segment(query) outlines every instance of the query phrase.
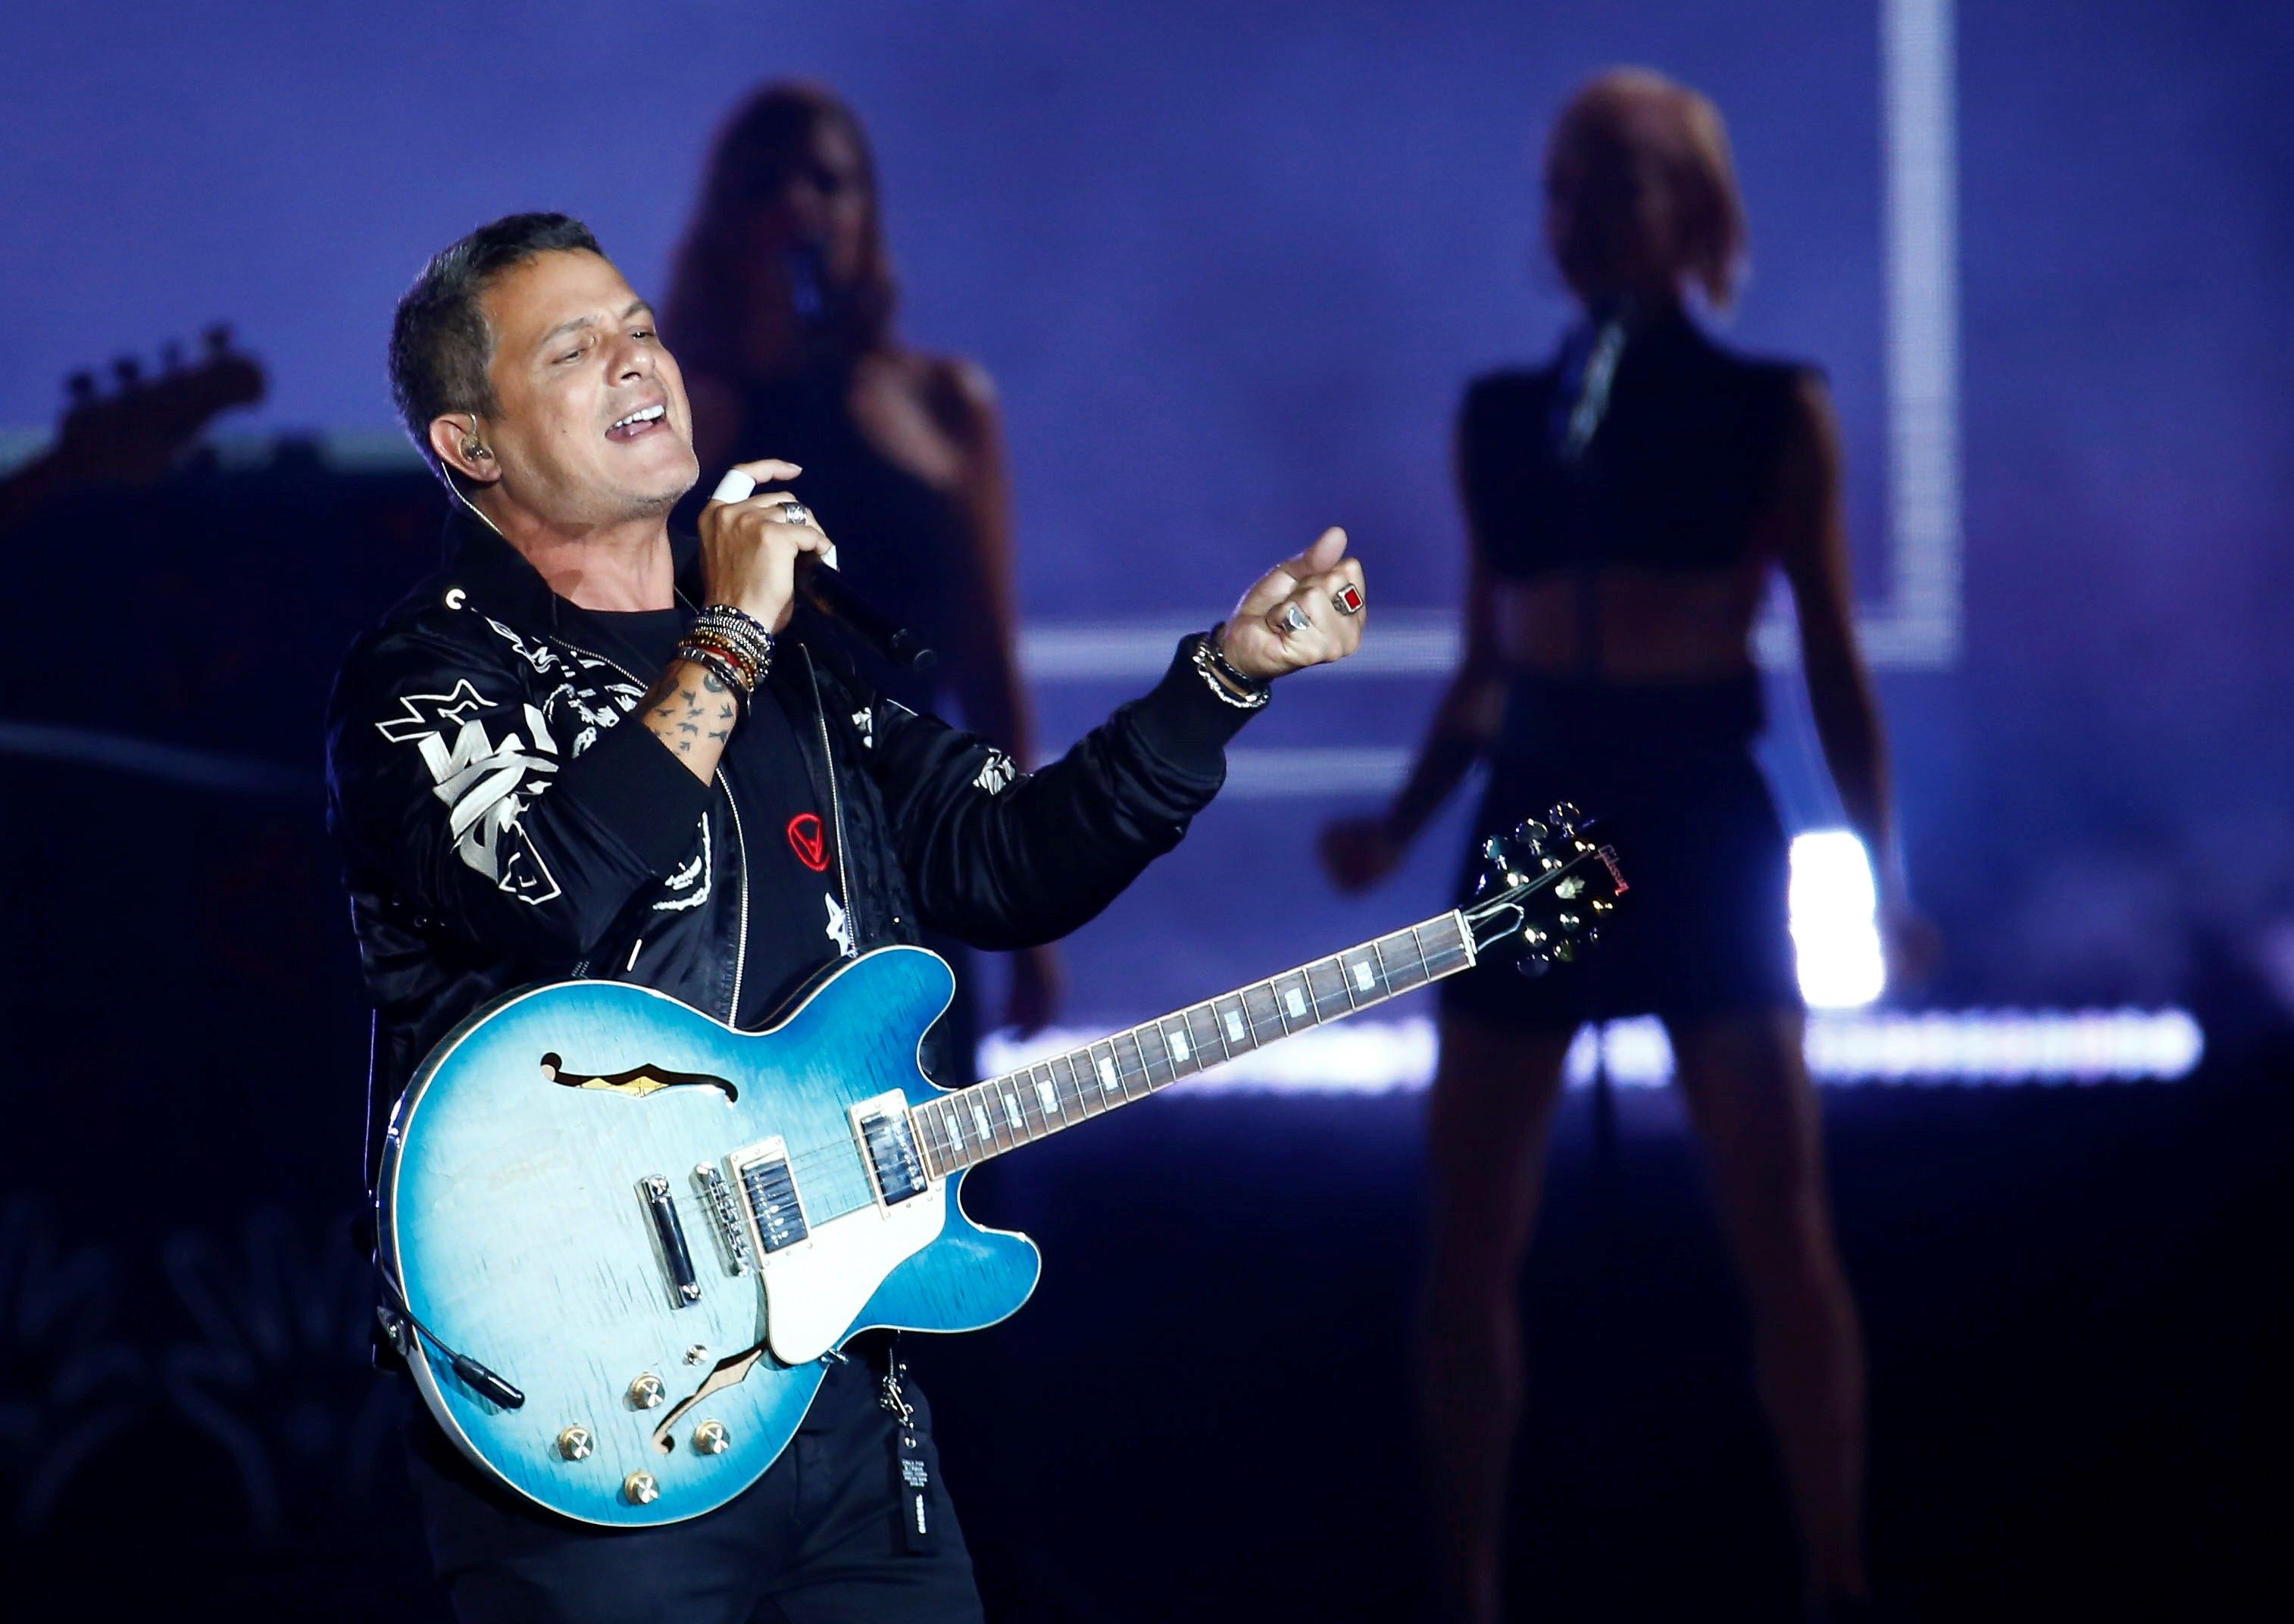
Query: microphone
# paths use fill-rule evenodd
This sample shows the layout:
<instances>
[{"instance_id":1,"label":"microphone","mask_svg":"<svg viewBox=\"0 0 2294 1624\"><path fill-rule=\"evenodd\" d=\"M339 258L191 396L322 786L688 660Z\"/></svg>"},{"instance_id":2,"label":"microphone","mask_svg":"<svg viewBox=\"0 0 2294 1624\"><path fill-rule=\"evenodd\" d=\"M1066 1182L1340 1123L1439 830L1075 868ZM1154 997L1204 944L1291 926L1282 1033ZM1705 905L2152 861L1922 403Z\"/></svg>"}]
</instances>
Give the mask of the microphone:
<instances>
[{"instance_id":1,"label":"microphone","mask_svg":"<svg viewBox=\"0 0 2294 1624\"><path fill-rule=\"evenodd\" d=\"M809 605L899 670L923 674L935 669L938 655L915 631L901 625L870 603L838 574L832 548L828 556L800 559L795 574L796 591ZM747 499L756 490L754 478L736 469L726 474L713 492L712 500L731 503Z\"/></svg>"},{"instance_id":2,"label":"microphone","mask_svg":"<svg viewBox=\"0 0 2294 1624\"><path fill-rule=\"evenodd\" d=\"M783 261L798 327L808 334L824 328L830 313L831 297L826 280L823 250L818 244L806 240L793 244L784 251Z\"/></svg>"}]
</instances>

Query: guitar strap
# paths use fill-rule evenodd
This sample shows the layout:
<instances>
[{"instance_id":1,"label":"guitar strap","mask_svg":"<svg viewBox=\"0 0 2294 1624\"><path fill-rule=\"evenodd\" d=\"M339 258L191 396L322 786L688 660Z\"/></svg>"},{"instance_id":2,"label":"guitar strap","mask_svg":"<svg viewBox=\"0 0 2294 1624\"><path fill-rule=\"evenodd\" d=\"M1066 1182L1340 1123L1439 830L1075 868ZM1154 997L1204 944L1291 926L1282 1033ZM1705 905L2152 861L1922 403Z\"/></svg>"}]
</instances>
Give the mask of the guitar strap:
<instances>
[{"instance_id":1,"label":"guitar strap","mask_svg":"<svg viewBox=\"0 0 2294 1624\"><path fill-rule=\"evenodd\" d=\"M903 1383L907 1368L900 1355L896 1332L885 1347L885 1368L881 1383L880 1403L896 1420L892 1463L892 1485L899 1515L901 1548L909 1555L928 1555L938 1549L939 1531L937 1518L930 1501L931 1470L923 1452L921 1437L915 1424L915 1409L907 1399Z\"/></svg>"}]
</instances>

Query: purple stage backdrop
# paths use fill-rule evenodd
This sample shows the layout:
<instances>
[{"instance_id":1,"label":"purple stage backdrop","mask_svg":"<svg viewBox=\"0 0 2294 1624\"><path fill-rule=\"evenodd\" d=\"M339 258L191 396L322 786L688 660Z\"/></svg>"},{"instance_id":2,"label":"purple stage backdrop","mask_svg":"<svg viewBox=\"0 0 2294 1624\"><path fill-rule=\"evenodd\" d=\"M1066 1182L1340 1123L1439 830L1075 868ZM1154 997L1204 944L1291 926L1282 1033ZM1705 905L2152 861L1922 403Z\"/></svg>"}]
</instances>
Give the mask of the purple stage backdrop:
<instances>
[{"instance_id":1,"label":"purple stage backdrop","mask_svg":"<svg viewBox=\"0 0 2294 1624\"><path fill-rule=\"evenodd\" d=\"M1879 595L1891 576L1887 19L1953 26L1948 4L1776 0L1745 4L1087 5L1024 0L968 4L150 7L99 0L12 18L7 155L0 163L0 426L36 435L68 370L227 318L273 371L273 402L236 430L391 440L380 354L390 304L426 253L478 221L518 207L582 214L642 288L659 288L715 119L762 77L817 76L848 93L874 133L912 339L979 357L999 380L1016 468L1023 603L1038 625L1210 619L1243 580L1333 520L1354 532L1388 627L1431 629L1461 577L1444 439L1462 380L1551 345L1566 305L1535 256L1532 145L1572 83L1608 62L1646 61L1707 89L1730 119L1754 231L1754 272L1734 338L1825 365L1846 421L1860 571ZM1965 12L1940 60L1956 83L1958 321L1932 339L1956 345L1965 583L1957 654L1886 675L1916 884L1953 936L1943 995L1959 1003L2160 1003L2254 982L2294 901L2287 548L2294 383L2282 312L2294 175L2287 8L2257 0L2188 7L2050 0ZM1391 893L1361 907L1328 900L1300 863L1309 827L1375 782L1377 754L1409 743L1435 688L1422 670L1302 681L1249 735L1257 750L1354 750L1298 793L1236 794L1166 869L1077 943L1075 1014L1131 1017L1352 938L1435 901L1465 832L1455 814ZM1072 737L1137 679L1062 666L1038 688L1052 741ZM1794 816L1824 821L1803 726L1789 706L1770 751ZM277 758L309 763L315 741L289 739Z\"/></svg>"},{"instance_id":2,"label":"purple stage backdrop","mask_svg":"<svg viewBox=\"0 0 2294 1624\"><path fill-rule=\"evenodd\" d=\"M1816 1029L1818 1066L1866 1077L2114 1073L2091 1036L2140 1028L2207 1062L2176 1087L1842 1089L1824 1102L1839 1235L1870 1337L1874 1571L1907 1617L2231 1618L2283 1574L2278 1498L2241 1489L2282 1476L2294 1113L2294 352L2282 304L2294 256L2294 8L2282 0L1136 0L220 4L86 0L8 12L0 177L0 469L42 442L70 373L227 320L271 370L272 399L168 483L55 501L10 532L0 668L0 1616L441 1620L393 1438L398 1392L370 1371L374 1279L354 1238L369 1023L320 810L318 714L335 651L424 564L442 507L391 421L382 355L392 303L427 254L483 220L531 207L583 215L641 288L659 292L716 120L761 80L809 75L845 93L874 131L911 340L980 359L998 381L1014 464L1026 659L1053 747L1103 717L1269 563L1341 521L1371 565L1371 639L1361 659L1289 682L1233 750L1231 784L1184 844L1067 948L1070 1027L1127 1024L1446 906L1468 815L1455 806L1385 892L1342 903L1311 864L1315 826L1385 793L1440 687L1463 572L1446 438L1466 378L1550 350L1568 307L1539 256L1533 152L1569 88L1602 66L1645 61L1708 90L1729 118L1752 220L1754 269L1731 339L1823 365L1842 410L1864 613L1895 740L1914 883L1948 944L1929 1009ZM1044 1241L1045 1289L1004 1326L913 1345L991 1617L1064 1623L1421 1616L1406 1352L1425 1233L1421 1102L1379 1089L1429 1065L1430 1031L1365 1020L1276 1049L1338 1100L1191 1088L1106 1134L1065 1134L966 1185L974 1214ZM1532 1381L1509 1559L1522 1602L1553 1620L1797 1616L1794 1540L1701 1176L1672 1094L1569 1094L1523 1302ZM1834 821L1785 648L1766 758L1796 827ZM1664 1057L1626 1027L1601 1050L1619 1082L1657 1073Z\"/></svg>"}]
</instances>

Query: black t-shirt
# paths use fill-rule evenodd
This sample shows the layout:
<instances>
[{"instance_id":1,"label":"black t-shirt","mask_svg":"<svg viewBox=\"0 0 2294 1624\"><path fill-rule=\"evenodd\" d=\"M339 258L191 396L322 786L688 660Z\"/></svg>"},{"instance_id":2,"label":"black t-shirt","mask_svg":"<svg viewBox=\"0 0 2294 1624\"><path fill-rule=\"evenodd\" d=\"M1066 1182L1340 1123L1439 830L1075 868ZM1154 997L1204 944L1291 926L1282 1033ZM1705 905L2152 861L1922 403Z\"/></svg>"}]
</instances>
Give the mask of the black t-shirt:
<instances>
[{"instance_id":1,"label":"black t-shirt","mask_svg":"<svg viewBox=\"0 0 2294 1624\"><path fill-rule=\"evenodd\" d=\"M749 886L746 945L736 1025L753 1028L779 1011L799 987L827 964L854 953L829 786L813 771L796 730L818 727L798 682L770 678L760 684L718 765L738 816ZM669 662L691 615L680 608L655 611L585 613L644 660L643 670L655 674Z\"/></svg>"}]
</instances>

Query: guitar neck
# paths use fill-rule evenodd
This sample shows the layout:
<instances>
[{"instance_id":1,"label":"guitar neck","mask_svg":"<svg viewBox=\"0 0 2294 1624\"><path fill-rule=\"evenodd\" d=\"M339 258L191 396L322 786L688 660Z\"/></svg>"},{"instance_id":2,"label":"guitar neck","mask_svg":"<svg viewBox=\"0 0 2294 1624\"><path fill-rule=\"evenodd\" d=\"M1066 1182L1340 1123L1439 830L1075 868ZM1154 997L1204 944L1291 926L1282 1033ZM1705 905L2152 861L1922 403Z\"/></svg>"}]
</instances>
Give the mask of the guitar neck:
<instances>
[{"instance_id":1,"label":"guitar neck","mask_svg":"<svg viewBox=\"0 0 2294 1624\"><path fill-rule=\"evenodd\" d=\"M917 1137L936 1176L945 1176L1148 1096L1175 1083L1308 1027L1334 1021L1469 967L1476 962L1472 938L1460 912L1452 911L1003 1076L931 1100L910 1111Z\"/></svg>"}]
</instances>

